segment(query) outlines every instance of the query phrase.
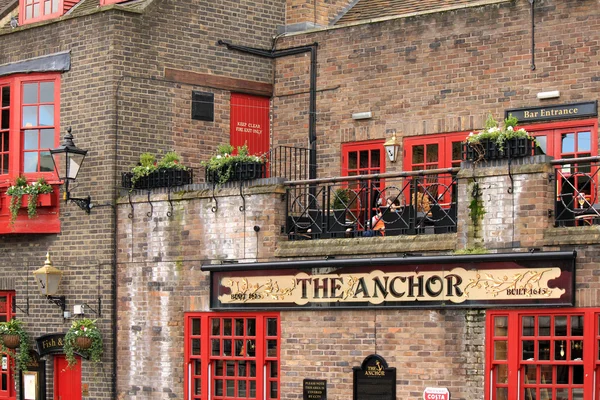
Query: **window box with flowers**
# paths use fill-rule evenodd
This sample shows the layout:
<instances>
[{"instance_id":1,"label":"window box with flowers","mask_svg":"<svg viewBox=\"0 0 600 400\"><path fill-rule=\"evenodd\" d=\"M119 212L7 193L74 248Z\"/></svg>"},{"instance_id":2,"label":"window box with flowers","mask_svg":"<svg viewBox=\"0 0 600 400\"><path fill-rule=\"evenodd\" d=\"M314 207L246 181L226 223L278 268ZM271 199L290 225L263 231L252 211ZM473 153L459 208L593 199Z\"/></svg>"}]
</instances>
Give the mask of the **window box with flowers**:
<instances>
[{"instance_id":1,"label":"window box with flowers","mask_svg":"<svg viewBox=\"0 0 600 400\"><path fill-rule=\"evenodd\" d=\"M122 186L131 189L150 189L155 188L180 186L192 183L193 179L192 170L180 163L181 157L175 152L169 152L164 155L160 161L156 160L155 156L149 153L143 153L137 166L133 167L131 172L122 174Z\"/></svg>"},{"instance_id":2,"label":"window box with flowers","mask_svg":"<svg viewBox=\"0 0 600 400\"><path fill-rule=\"evenodd\" d=\"M71 322L73 323L65 335L64 342L64 351L69 367L73 367L77 362L75 355L76 353L88 358L93 362L100 362L103 352L103 342L101 333L96 324L96 320L84 318Z\"/></svg>"},{"instance_id":3,"label":"window box with flowers","mask_svg":"<svg viewBox=\"0 0 600 400\"><path fill-rule=\"evenodd\" d=\"M10 219L10 226L14 224L19 214L20 209L27 208L27 214L29 218L35 218L37 215L37 208L41 206L52 206L54 197L53 194L54 190L52 186L48 184L44 178L40 178L35 182L28 184L25 177L19 176L16 180L14 185L9 187L6 194L10 199L9 205Z\"/></svg>"},{"instance_id":4,"label":"window box with flowers","mask_svg":"<svg viewBox=\"0 0 600 400\"><path fill-rule=\"evenodd\" d=\"M478 162L484 160L492 160L506 158L514 158L534 155L536 144L535 140L528 132L521 128L517 130L516 126L519 120L511 115L504 120L504 127L499 127L497 122L490 113L485 124L485 129L477 133L470 132L463 147L463 159L469 161Z\"/></svg>"},{"instance_id":5,"label":"window box with flowers","mask_svg":"<svg viewBox=\"0 0 600 400\"><path fill-rule=\"evenodd\" d=\"M266 172L265 165L265 160L261 157L248 154L248 149L246 145L238 147L236 155L232 154L234 150L233 146L227 144L218 146L218 154L210 158L207 162L203 163L206 168L206 181L211 183L222 184L232 181L238 181L258 179L265 177Z\"/></svg>"}]
</instances>

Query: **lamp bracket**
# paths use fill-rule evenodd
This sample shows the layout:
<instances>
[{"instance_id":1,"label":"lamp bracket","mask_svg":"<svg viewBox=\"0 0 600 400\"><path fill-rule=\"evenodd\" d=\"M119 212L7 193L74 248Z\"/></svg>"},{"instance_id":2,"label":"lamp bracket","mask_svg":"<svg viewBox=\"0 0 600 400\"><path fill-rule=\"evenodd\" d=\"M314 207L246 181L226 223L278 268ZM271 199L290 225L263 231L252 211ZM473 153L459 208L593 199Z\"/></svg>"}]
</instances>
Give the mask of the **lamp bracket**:
<instances>
[{"instance_id":1,"label":"lamp bracket","mask_svg":"<svg viewBox=\"0 0 600 400\"><path fill-rule=\"evenodd\" d=\"M92 197L88 196L85 198L73 198L69 196L68 195L67 200L72 202L76 204L79 208L83 210L90 215L91 209L93 206L91 202L91 198Z\"/></svg>"},{"instance_id":2,"label":"lamp bracket","mask_svg":"<svg viewBox=\"0 0 600 400\"><path fill-rule=\"evenodd\" d=\"M81 303L82 305L86 307L95 314L99 316L101 316L101 299L99 296L98 301L98 306L97 304L98 309L97 311L88 304L86 303Z\"/></svg>"},{"instance_id":3,"label":"lamp bracket","mask_svg":"<svg viewBox=\"0 0 600 400\"><path fill-rule=\"evenodd\" d=\"M60 307L63 313L64 314L66 307L66 300L65 296L47 296L48 301Z\"/></svg>"}]
</instances>

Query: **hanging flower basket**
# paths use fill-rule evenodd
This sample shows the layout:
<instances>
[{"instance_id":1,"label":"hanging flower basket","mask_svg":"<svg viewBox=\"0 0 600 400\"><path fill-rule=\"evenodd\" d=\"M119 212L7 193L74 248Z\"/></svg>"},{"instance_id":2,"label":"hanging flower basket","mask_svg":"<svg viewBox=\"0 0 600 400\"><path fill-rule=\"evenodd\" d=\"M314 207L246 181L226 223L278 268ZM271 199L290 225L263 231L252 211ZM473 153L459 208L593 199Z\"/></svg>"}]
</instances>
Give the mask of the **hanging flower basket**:
<instances>
[{"instance_id":1,"label":"hanging flower basket","mask_svg":"<svg viewBox=\"0 0 600 400\"><path fill-rule=\"evenodd\" d=\"M86 350L90 348L92 344L92 339L87 337L76 337L75 342L75 347L76 347L81 350Z\"/></svg>"},{"instance_id":2,"label":"hanging flower basket","mask_svg":"<svg viewBox=\"0 0 600 400\"><path fill-rule=\"evenodd\" d=\"M10 349L16 349L20 344L20 336L17 334L4 334L2 338L4 345L5 346Z\"/></svg>"}]
</instances>

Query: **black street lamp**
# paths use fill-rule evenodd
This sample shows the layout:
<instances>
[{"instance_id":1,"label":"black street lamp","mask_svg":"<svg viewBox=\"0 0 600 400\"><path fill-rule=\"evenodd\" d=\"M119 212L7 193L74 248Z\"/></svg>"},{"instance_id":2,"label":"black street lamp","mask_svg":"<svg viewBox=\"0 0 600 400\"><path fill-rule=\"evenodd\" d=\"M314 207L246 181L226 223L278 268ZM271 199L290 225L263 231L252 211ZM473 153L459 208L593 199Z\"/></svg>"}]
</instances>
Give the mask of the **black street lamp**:
<instances>
[{"instance_id":1,"label":"black street lamp","mask_svg":"<svg viewBox=\"0 0 600 400\"><path fill-rule=\"evenodd\" d=\"M69 187L69 181L75 181L88 150L82 150L75 146L71 132L71 128L69 126L67 133L64 137L64 142L58 148L49 150L60 180L64 180L65 188L64 198L65 202L72 201L89 214L92 208L91 197L83 198L74 198L70 196Z\"/></svg>"}]
</instances>

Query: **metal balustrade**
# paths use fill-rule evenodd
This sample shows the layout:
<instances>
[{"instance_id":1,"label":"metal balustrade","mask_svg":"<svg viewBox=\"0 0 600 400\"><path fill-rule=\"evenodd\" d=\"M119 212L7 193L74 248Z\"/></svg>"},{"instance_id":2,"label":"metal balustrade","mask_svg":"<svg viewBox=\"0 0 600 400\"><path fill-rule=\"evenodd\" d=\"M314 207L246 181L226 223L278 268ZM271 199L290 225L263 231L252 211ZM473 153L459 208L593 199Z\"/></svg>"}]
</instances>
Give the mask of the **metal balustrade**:
<instances>
[{"instance_id":1,"label":"metal balustrade","mask_svg":"<svg viewBox=\"0 0 600 400\"><path fill-rule=\"evenodd\" d=\"M286 182L288 193L286 232L291 240L355 237L433 234L455 232L457 224L456 218L457 210L457 183L456 174L460 168L396 173L366 175L336 178Z\"/></svg>"}]
</instances>

